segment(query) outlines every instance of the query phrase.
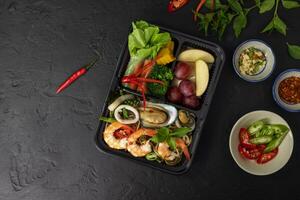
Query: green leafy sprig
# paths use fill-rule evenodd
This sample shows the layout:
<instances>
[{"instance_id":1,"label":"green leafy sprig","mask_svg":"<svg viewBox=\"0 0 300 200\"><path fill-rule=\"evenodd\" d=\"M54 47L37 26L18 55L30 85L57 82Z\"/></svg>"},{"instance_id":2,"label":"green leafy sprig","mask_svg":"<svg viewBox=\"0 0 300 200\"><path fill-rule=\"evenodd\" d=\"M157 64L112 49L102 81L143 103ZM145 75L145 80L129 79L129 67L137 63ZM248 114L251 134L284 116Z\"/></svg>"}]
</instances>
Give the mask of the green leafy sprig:
<instances>
[{"instance_id":1,"label":"green leafy sprig","mask_svg":"<svg viewBox=\"0 0 300 200\"><path fill-rule=\"evenodd\" d=\"M158 128L157 134L151 138L151 141L155 143L167 142L169 146L172 150L175 150L176 148L176 143L175 138L178 137L182 137L186 135L190 132L191 132L191 128L184 127L180 128L178 128L172 131L168 128L167 127L163 127L159 129Z\"/></svg>"},{"instance_id":2,"label":"green leafy sprig","mask_svg":"<svg viewBox=\"0 0 300 200\"><path fill-rule=\"evenodd\" d=\"M219 40L221 40L226 30L231 24L234 31L235 36L238 37L241 33L247 26L247 16L253 9L258 8L261 15L268 12L274 10L273 16L271 20L267 25L262 31L262 33L267 32L271 32L274 30L286 36L287 26L285 22L279 17L278 12L278 8L280 4L286 9L300 8L300 3L294 0L255 0L251 3L247 2L247 7L243 0L228 0L223 3L219 0L215 0L214 10L212 12L211 10L205 13L197 13L199 29L207 35L209 30L210 30L218 36ZM205 7L209 10L212 6L212 0L206 0Z\"/></svg>"}]
</instances>

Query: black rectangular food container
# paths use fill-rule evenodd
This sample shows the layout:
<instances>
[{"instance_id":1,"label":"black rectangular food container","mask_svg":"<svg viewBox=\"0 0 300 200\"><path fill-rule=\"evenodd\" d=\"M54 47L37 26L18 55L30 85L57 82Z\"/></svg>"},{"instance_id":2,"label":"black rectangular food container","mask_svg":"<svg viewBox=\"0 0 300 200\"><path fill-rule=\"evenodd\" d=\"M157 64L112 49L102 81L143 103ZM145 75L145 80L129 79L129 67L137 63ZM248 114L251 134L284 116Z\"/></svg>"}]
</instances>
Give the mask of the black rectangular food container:
<instances>
[{"instance_id":1,"label":"black rectangular food container","mask_svg":"<svg viewBox=\"0 0 300 200\"><path fill-rule=\"evenodd\" d=\"M191 156L191 161L184 160L175 166L171 166L153 161L149 161L144 158L138 158L134 157L129 153L125 151L112 149L104 142L102 134L105 127L105 122L100 121L100 122L95 139L97 148L103 152L114 155L117 155L150 167L173 174L181 174L187 172L191 166L193 160L196 155L195 154L200 138L204 124L219 78L221 72L225 61L225 54L222 48L216 44L182 33L166 28L159 26L161 32L169 32L175 44L174 55L176 57L184 50L190 48L196 48L204 50L212 54L215 58L215 62L210 67L210 71L209 84L207 90L201 98L201 105L199 110L193 110L180 105L176 105L169 102L164 98L147 97L148 100L160 103L166 103L174 106L178 109L184 109L196 114L196 126L193 135L193 139L189 148ZM110 89L106 97L105 103L100 114L103 116L108 116L108 104L110 94L119 89L124 89L129 93L139 96L141 96L138 92L127 89L120 85L120 81L124 73L130 57L127 44L127 40L122 49L120 57L119 57L116 69L110 85ZM176 61L170 64L172 69L176 66Z\"/></svg>"}]
</instances>

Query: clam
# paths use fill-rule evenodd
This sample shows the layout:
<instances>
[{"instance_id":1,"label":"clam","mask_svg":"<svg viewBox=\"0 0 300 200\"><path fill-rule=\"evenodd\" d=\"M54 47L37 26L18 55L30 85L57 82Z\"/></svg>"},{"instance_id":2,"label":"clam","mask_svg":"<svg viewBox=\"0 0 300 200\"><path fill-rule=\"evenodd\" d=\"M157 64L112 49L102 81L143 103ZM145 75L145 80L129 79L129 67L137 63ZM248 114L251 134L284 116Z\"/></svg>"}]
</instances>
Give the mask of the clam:
<instances>
[{"instance_id":1,"label":"clam","mask_svg":"<svg viewBox=\"0 0 300 200\"><path fill-rule=\"evenodd\" d=\"M195 128L195 115L192 113L185 110L179 110L178 113L178 117L175 123L178 128L183 127L188 127L192 129L192 132Z\"/></svg>"},{"instance_id":2,"label":"clam","mask_svg":"<svg viewBox=\"0 0 300 200\"><path fill-rule=\"evenodd\" d=\"M144 127L153 128L165 127L175 122L176 119L178 114L177 109L173 106L165 104L147 102L147 106L145 109L142 107L139 108L140 119L142 124Z\"/></svg>"}]
</instances>

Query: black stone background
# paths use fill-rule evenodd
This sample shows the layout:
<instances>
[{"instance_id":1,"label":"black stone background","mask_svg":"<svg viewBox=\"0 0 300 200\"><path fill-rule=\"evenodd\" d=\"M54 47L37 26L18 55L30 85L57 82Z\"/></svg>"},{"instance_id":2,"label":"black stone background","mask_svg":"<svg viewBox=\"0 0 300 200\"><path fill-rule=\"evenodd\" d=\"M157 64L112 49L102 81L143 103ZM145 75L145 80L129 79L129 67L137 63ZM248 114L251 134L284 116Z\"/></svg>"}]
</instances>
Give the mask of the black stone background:
<instances>
[{"instance_id":1,"label":"black stone background","mask_svg":"<svg viewBox=\"0 0 300 200\"><path fill-rule=\"evenodd\" d=\"M133 20L142 19L199 37L204 38L198 31L192 19L191 11L196 5L196 1L192 1L187 7L171 15L166 12L167 0L111 0L107 1L85 0L71 0L67 1L57 0L0 0L0 157L0 200L61 200L65 199L80 200L107 199L239 199L300 199L297 181L300 175L299 168L300 163L298 145L300 139L297 133L300 129L299 114L286 112L277 106L271 95L271 87L276 76L285 69L299 66L299 61L292 60L287 53L285 42L300 43L299 10L295 10L281 13L281 17L288 22L289 30L286 38L276 33L269 35L259 33L272 15L270 13L258 18L256 13L249 15L249 26L237 40L230 30L221 42L212 37L206 38L220 44L225 50L227 58L211 107L195 159L191 169L187 174L180 176L166 174L117 157L112 157L99 152L94 145L94 137L98 124L98 116L104 101L122 45L127 36L129 25ZM273 175L261 177L247 174L236 165L229 152L228 141L231 128L237 119L246 113L260 108L278 113L288 121L294 133L295 144L292 157L285 167ZM261 39L272 45L277 59L276 69L270 78L263 82L254 84L243 81L234 72L231 60L234 48L240 43L251 38ZM101 59L95 68L60 95L54 95L55 88L69 75L92 58L93 54L89 46L96 47L101 55Z\"/></svg>"}]
</instances>

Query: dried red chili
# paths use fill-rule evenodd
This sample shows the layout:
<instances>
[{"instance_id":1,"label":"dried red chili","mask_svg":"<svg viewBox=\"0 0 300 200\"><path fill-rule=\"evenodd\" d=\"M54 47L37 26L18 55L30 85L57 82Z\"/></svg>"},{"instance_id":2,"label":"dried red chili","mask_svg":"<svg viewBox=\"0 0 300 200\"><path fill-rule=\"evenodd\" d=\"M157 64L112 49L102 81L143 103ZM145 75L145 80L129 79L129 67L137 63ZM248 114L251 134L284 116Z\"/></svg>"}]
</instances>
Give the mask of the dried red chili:
<instances>
[{"instance_id":1,"label":"dried red chili","mask_svg":"<svg viewBox=\"0 0 300 200\"><path fill-rule=\"evenodd\" d=\"M300 77L291 76L281 81L278 88L278 93L281 99L286 102L290 104L295 104L300 103Z\"/></svg>"},{"instance_id":2,"label":"dried red chili","mask_svg":"<svg viewBox=\"0 0 300 200\"><path fill-rule=\"evenodd\" d=\"M60 92L66 88L74 82L79 78L85 74L86 74L89 69L93 66L95 65L98 60L98 58L97 58L90 63L85 65L75 72L65 81L60 85L56 91L56 94L60 93Z\"/></svg>"}]
</instances>

